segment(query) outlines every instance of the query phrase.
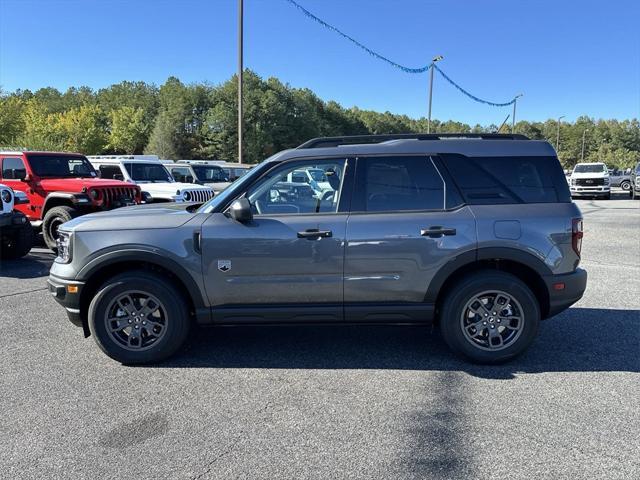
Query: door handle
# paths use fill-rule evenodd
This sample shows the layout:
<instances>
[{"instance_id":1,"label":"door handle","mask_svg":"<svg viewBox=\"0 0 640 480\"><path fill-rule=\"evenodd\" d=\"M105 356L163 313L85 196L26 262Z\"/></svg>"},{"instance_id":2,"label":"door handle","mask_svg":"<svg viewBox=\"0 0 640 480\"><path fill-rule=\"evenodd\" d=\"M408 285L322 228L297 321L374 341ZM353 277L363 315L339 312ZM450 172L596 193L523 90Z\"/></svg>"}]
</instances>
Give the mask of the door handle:
<instances>
[{"instance_id":1,"label":"door handle","mask_svg":"<svg viewBox=\"0 0 640 480\"><path fill-rule=\"evenodd\" d=\"M438 226L432 226L427 229L421 229L421 236L426 236L430 238L438 238L444 236L453 236L457 233L455 228L450 228Z\"/></svg>"},{"instance_id":2,"label":"door handle","mask_svg":"<svg viewBox=\"0 0 640 480\"><path fill-rule=\"evenodd\" d=\"M327 238L332 237L332 231L328 230L310 229L306 229L308 230L302 231L297 233L297 237L300 238L314 239L323 238Z\"/></svg>"}]
</instances>

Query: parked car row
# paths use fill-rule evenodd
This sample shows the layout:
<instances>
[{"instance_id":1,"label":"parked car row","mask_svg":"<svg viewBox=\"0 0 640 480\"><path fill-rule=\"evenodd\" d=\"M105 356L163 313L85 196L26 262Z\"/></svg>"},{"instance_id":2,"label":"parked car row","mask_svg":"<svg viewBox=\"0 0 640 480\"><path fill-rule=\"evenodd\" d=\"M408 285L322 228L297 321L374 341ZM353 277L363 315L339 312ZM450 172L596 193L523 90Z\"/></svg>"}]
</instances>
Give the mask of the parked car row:
<instances>
[{"instance_id":1,"label":"parked car row","mask_svg":"<svg viewBox=\"0 0 640 480\"><path fill-rule=\"evenodd\" d=\"M640 191L640 185L634 186L635 172L637 172L638 167L624 171L617 169L608 169L605 163L599 162L592 162L590 163L577 163L570 173L566 173L568 182L570 186L571 195L573 198L584 197L601 197L606 199L610 198L612 187L618 187L629 192L632 198L637 198L640 194L633 191Z\"/></svg>"},{"instance_id":2,"label":"parked car row","mask_svg":"<svg viewBox=\"0 0 640 480\"><path fill-rule=\"evenodd\" d=\"M14 207L35 230L41 230L45 244L55 250L60 225L81 215L144 203L176 202L203 203L213 198L215 191L198 178L196 172L200 173L200 168L192 170L193 176L188 182L176 180L157 156L116 155L112 156L86 156L70 153L23 151L0 151L0 181L7 187L6 191L24 196L24 201L16 202ZM13 238L8 229L3 229L3 247L16 244ZM223 173L226 187L230 182L222 164L218 163L214 169ZM189 163L171 162L189 168ZM7 253L15 247L5 247ZM221 185L218 192L225 188ZM201 174L206 178L206 172Z\"/></svg>"}]
</instances>

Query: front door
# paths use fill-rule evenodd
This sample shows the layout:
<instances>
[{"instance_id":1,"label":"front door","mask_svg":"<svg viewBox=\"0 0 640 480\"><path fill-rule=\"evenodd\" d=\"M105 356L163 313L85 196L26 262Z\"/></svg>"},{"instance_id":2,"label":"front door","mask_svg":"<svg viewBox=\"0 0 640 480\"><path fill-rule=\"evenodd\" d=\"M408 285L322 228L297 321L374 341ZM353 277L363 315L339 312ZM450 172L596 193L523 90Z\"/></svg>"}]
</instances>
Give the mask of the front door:
<instances>
[{"instance_id":1,"label":"front door","mask_svg":"<svg viewBox=\"0 0 640 480\"><path fill-rule=\"evenodd\" d=\"M463 206L453 186L447 187L431 156L425 155L358 157L357 177L352 204L352 211L347 228L347 245L345 255L345 280L344 297L347 313L353 313L351 320L360 320L389 318L394 308L424 306L429 309L424 299L430 282L438 270L461 253L473 252L476 246L475 220L468 208ZM376 315L376 307L388 308Z\"/></svg>"},{"instance_id":2,"label":"front door","mask_svg":"<svg viewBox=\"0 0 640 480\"><path fill-rule=\"evenodd\" d=\"M220 322L241 322L336 321L342 320L344 251L347 216L343 185L347 171L345 159L291 160L276 167L251 186L244 196L252 203L255 218L249 223L239 223L223 213L213 213L202 226L202 242L203 270L208 297L213 307L214 320ZM313 188L308 182L290 182L291 172L307 169L324 178L330 187L322 190Z\"/></svg>"}]
</instances>

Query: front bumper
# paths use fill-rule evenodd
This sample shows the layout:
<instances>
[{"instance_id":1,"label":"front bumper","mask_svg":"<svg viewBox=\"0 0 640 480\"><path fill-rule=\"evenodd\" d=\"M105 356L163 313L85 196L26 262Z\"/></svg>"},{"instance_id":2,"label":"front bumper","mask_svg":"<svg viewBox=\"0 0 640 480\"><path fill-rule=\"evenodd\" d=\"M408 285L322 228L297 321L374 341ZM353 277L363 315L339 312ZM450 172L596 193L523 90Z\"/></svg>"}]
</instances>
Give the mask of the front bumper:
<instances>
[{"instance_id":1,"label":"front bumper","mask_svg":"<svg viewBox=\"0 0 640 480\"><path fill-rule=\"evenodd\" d=\"M84 323L80 315L80 301L82 290L85 284L78 281L64 279L51 274L50 275L47 282L50 293L58 303L64 307L70 322L79 327L84 327Z\"/></svg>"},{"instance_id":2,"label":"front bumper","mask_svg":"<svg viewBox=\"0 0 640 480\"><path fill-rule=\"evenodd\" d=\"M551 275L543 277L549 294L549 311L546 317L551 317L565 310L582 298L587 285L587 273L584 269L578 268L572 273L556 275ZM562 289L558 287L564 285Z\"/></svg>"},{"instance_id":3,"label":"front bumper","mask_svg":"<svg viewBox=\"0 0 640 480\"><path fill-rule=\"evenodd\" d=\"M572 196L580 196L582 195L587 196L602 195L606 195L610 194L610 186L605 186L590 187L580 186L570 186L570 192Z\"/></svg>"}]
</instances>

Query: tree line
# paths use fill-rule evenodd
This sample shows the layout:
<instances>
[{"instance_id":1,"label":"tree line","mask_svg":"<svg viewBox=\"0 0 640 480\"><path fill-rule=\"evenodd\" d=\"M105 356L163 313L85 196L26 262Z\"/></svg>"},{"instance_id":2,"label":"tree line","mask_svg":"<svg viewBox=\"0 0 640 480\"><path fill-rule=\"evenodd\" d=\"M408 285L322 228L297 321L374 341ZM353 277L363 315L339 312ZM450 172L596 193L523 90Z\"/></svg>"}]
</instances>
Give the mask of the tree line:
<instances>
[{"instance_id":1,"label":"tree line","mask_svg":"<svg viewBox=\"0 0 640 480\"><path fill-rule=\"evenodd\" d=\"M163 158L220 159L237 162L237 85L235 76L220 85L202 83L186 84L171 76L162 86L140 82L124 81L96 91L86 87L73 87L64 92L50 87L37 90L0 91L0 147L74 151L86 154L156 154ZM324 101L307 88L293 88L275 78L263 79L253 72L247 70L244 77L245 161L253 164L282 149L294 147L313 137L322 136L426 132L427 118L416 119L403 115L343 107L335 101ZM640 161L640 126L638 119L608 120L581 116L574 123L560 122L559 158L567 169L581 160L584 134L584 161L604 161L609 167L628 168ZM550 119L544 122L517 121L515 132L524 134L533 139L546 139L556 147L558 120ZM434 120L430 130L441 133L463 133L510 132L510 126L484 125Z\"/></svg>"}]
</instances>

